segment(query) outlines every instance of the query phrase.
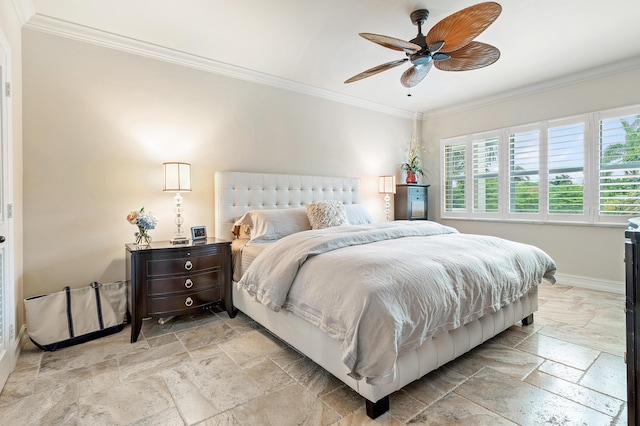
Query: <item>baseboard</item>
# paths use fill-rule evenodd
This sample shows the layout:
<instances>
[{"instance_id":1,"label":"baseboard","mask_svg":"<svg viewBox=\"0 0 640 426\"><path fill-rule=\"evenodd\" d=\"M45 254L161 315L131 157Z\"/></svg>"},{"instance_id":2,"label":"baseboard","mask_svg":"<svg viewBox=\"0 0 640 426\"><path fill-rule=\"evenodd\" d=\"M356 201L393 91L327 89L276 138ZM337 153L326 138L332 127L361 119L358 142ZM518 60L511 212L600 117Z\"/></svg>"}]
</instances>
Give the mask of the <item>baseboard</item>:
<instances>
[{"instance_id":1,"label":"baseboard","mask_svg":"<svg viewBox=\"0 0 640 426\"><path fill-rule=\"evenodd\" d=\"M623 282L613 281L566 274L556 274L556 279L558 283L588 289L608 292L618 294L625 294L625 283Z\"/></svg>"},{"instance_id":2,"label":"baseboard","mask_svg":"<svg viewBox=\"0 0 640 426\"><path fill-rule=\"evenodd\" d=\"M18 360L21 353L23 337L24 338L26 334L26 324L23 324L21 328L15 341L16 342L16 346L14 350L15 359L16 361Z\"/></svg>"}]
</instances>

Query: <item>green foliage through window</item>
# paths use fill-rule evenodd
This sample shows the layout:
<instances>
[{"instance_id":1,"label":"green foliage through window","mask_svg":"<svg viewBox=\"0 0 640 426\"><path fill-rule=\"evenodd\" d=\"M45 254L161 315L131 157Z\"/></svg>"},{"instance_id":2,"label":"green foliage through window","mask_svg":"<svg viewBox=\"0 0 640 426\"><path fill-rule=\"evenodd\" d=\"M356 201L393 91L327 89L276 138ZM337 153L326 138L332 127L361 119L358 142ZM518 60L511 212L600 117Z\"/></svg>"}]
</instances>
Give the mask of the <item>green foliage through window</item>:
<instances>
[{"instance_id":1,"label":"green foliage through window","mask_svg":"<svg viewBox=\"0 0 640 426\"><path fill-rule=\"evenodd\" d=\"M632 214L636 215L640 213L640 114L616 119L602 120L600 124L600 177L599 186L600 210L602 214L616 215L625 214Z\"/></svg>"}]
</instances>

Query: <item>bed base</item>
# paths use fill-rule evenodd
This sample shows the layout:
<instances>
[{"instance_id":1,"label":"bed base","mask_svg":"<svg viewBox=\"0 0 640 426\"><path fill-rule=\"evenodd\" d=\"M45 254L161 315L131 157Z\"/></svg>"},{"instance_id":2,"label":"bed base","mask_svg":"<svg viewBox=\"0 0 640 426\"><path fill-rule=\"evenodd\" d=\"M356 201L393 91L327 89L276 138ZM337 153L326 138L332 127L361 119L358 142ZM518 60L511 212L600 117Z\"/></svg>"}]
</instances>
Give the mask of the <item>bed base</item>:
<instances>
[{"instance_id":1,"label":"bed base","mask_svg":"<svg viewBox=\"0 0 640 426\"><path fill-rule=\"evenodd\" d=\"M388 395L375 402L365 399L366 411L367 416L371 418L371 419L375 419L388 411L390 407L389 402L389 397ZM527 326L533 324L534 315L533 313L522 319L522 325Z\"/></svg>"},{"instance_id":2,"label":"bed base","mask_svg":"<svg viewBox=\"0 0 640 426\"><path fill-rule=\"evenodd\" d=\"M538 309L538 286L534 287L521 298L493 313L486 315L459 328L435 335L418 348L404 353L398 357L396 364L397 374L394 382L382 385L371 385L362 380L357 381L348 375L349 371L342 361L342 352L338 341L330 338L323 332L308 322L287 311L274 312L252 299L246 292L240 291L233 282L233 305L273 334L290 345L350 387L365 398L366 412L370 418L376 418L389 410L389 395L463 354L521 321L523 325L533 324L533 313Z\"/></svg>"}]
</instances>

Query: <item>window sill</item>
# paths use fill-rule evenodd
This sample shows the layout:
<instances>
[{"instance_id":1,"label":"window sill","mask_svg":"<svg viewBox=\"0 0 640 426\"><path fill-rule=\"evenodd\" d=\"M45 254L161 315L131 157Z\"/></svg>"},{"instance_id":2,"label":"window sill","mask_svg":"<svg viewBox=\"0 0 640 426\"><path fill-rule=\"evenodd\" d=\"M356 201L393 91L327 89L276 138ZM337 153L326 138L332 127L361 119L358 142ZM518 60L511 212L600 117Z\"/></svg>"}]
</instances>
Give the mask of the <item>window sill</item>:
<instances>
[{"instance_id":1,"label":"window sill","mask_svg":"<svg viewBox=\"0 0 640 426\"><path fill-rule=\"evenodd\" d=\"M627 223L611 223L599 222L595 223L572 221L538 221L534 220L518 219L483 218L473 217L475 218L465 217L451 217L441 216L440 220L464 221L475 222L491 222L509 224L526 224L541 225L564 226L600 227L605 227L623 229L627 228Z\"/></svg>"}]
</instances>

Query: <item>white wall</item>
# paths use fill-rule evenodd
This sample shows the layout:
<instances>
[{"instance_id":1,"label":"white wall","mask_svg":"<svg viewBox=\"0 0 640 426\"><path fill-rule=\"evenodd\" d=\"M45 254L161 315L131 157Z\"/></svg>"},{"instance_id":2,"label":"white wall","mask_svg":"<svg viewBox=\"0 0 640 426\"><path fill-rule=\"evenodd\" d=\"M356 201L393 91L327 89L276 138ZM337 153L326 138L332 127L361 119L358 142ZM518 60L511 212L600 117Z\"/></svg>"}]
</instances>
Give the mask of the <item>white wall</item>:
<instances>
[{"instance_id":1,"label":"white wall","mask_svg":"<svg viewBox=\"0 0 640 426\"><path fill-rule=\"evenodd\" d=\"M124 220L128 211L142 206L158 215L161 223L151 234L155 240L169 239L174 233L172 194L161 193L162 161L186 161L192 163L193 192L184 195L185 226L204 225L213 232L213 175L216 170L234 170L352 176L362 178L363 202L379 220L383 218L382 198L377 192L377 175L397 174L414 124L409 120L288 91L204 72L29 30L23 32L24 119L24 297L55 291L66 285L78 287L95 280L106 282L124 278L124 243L133 241L134 228ZM430 218L439 219L439 142L441 138L635 103L640 101L640 70L454 114L430 118L423 125L423 143L429 147L424 159L430 172ZM618 228L570 227L543 225L520 225L465 221L446 221L462 231L492 234L538 245L550 253L558 262L562 275L587 277L599 283L621 283L624 276L622 261L623 232Z\"/></svg>"},{"instance_id":2,"label":"white wall","mask_svg":"<svg viewBox=\"0 0 640 426\"><path fill-rule=\"evenodd\" d=\"M162 192L162 161L191 162L193 192L184 194L185 226L206 225L210 234L214 228L213 175L217 170L231 170L361 177L362 201L379 220L384 217L382 196L377 193L377 176L397 173L413 128L412 121L272 87L246 82L29 30L23 30L24 79L25 296L57 291L66 285L78 288L95 280L105 282L125 277L124 244L133 241L135 228L124 220L129 211L143 206L160 217L158 228L150 233L155 240L170 239L174 234L173 194Z\"/></svg>"},{"instance_id":3,"label":"white wall","mask_svg":"<svg viewBox=\"0 0 640 426\"><path fill-rule=\"evenodd\" d=\"M444 138L551 119L618 107L640 104L640 70L635 70L566 87L547 91L448 115L428 118L423 125L423 139L429 145L425 161L432 174L430 193L430 218L440 219L440 176L439 149L440 140ZM623 292L624 270L624 227L569 226L449 220L443 222L465 232L495 235L539 246L550 254L558 264L559 274L567 281L576 280L596 288L608 288L619 292Z\"/></svg>"}]
</instances>

